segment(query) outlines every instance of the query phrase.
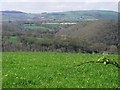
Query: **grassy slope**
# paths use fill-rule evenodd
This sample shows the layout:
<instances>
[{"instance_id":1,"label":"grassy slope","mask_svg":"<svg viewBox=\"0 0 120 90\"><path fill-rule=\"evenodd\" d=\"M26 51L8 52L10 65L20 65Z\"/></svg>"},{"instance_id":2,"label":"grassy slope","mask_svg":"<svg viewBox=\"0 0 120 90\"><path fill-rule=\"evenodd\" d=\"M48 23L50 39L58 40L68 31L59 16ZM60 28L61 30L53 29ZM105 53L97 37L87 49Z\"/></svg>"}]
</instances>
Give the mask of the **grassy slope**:
<instances>
[{"instance_id":1,"label":"grassy slope","mask_svg":"<svg viewBox=\"0 0 120 90\"><path fill-rule=\"evenodd\" d=\"M4 87L10 88L10 87L14 88L18 87L37 88L59 88L57 87L64 88L90 88L90 87L94 88L105 87L103 88L113 87L117 87L118 83L118 68L112 65L96 64L85 64L81 66L77 67L74 67L75 64L78 64L82 62L92 60L96 60L103 55L93 54L95 55L85 54L66 53L62 53L36 52L37 53L29 52L17 52L9 53L11 52L6 52L4 53L3 54L3 87L6 88ZM117 60L117 55L107 55L108 58Z\"/></svg>"}]
</instances>

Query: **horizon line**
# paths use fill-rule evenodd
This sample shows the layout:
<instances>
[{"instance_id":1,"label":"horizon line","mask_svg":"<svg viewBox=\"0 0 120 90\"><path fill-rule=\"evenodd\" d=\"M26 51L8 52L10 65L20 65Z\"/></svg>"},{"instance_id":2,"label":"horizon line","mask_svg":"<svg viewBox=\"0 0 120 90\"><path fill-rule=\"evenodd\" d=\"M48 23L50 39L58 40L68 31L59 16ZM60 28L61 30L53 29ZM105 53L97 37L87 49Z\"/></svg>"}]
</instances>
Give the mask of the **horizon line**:
<instances>
[{"instance_id":1,"label":"horizon line","mask_svg":"<svg viewBox=\"0 0 120 90\"><path fill-rule=\"evenodd\" d=\"M94 10L96 9L86 10L82 9L84 10L74 10L62 11L53 11L49 12L45 11L39 13L38 11L38 13L32 12L28 12L21 10L1 10L0 12L9 11L10 12L14 11L24 13L36 14L49 13L60 13L65 12L78 11L108 11L119 12L119 11L112 10L108 10L100 9L102 10L98 9Z\"/></svg>"}]
</instances>

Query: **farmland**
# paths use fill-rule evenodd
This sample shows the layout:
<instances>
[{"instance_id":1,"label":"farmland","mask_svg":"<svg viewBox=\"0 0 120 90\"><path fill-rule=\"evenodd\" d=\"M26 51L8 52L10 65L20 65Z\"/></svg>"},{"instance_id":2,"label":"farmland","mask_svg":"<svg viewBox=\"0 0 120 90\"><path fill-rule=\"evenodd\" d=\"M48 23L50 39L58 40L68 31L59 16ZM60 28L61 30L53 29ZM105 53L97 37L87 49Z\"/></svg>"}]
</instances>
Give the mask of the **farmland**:
<instances>
[{"instance_id":1,"label":"farmland","mask_svg":"<svg viewBox=\"0 0 120 90\"><path fill-rule=\"evenodd\" d=\"M58 24L60 23L56 24L50 23L49 24L45 23L43 24L38 24L40 25L32 24L24 24L23 26L25 30L44 30L42 31L51 30L49 31L53 30L51 31L57 30L61 30L59 29L64 28L72 25L73 24L69 25L65 24L67 25L63 24Z\"/></svg>"},{"instance_id":2,"label":"farmland","mask_svg":"<svg viewBox=\"0 0 120 90\"><path fill-rule=\"evenodd\" d=\"M3 88L113 88L118 87L119 80L118 77L118 70L120 70L120 69L114 66L115 65L109 65L111 64L106 65L102 63L92 63L84 64L80 66L74 66L76 65L86 61L97 60L103 55L99 54L90 54L70 53L64 53L46 52L3 52L2 69L3 70L2 75L3 80L2 83ZM116 61L117 61L118 57L119 56L110 54L105 56L108 58Z\"/></svg>"},{"instance_id":3,"label":"farmland","mask_svg":"<svg viewBox=\"0 0 120 90\"><path fill-rule=\"evenodd\" d=\"M118 63L118 45L119 47L118 26L119 22L116 19L117 12L100 10L90 10L85 11L70 11L51 13L46 12L33 14L24 12L16 11L2 11L3 20L1 24L2 28L2 69L2 87L5 88L116 88L120 87L120 82L118 78L118 73L120 70L120 66ZM101 57L104 58L102 62L100 61Z\"/></svg>"},{"instance_id":4,"label":"farmland","mask_svg":"<svg viewBox=\"0 0 120 90\"><path fill-rule=\"evenodd\" d=\"M34 30L47 30L50 29L42 26L38 26L29 24L25 24L24 27L24 28Z\"/></svg>"}]
</instances>

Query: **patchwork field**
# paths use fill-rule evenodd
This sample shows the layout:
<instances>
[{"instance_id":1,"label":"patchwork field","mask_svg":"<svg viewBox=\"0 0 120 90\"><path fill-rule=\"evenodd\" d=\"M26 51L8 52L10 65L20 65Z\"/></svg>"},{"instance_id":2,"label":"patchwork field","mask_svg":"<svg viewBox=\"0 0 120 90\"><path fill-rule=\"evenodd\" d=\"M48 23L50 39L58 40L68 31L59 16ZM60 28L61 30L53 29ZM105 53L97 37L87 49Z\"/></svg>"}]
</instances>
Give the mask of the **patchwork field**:
<instances>
[{"instance_id":1,"label":"patchwork field","mask_svg":"<svg viewBox=\"0 0 120 90\"><path fill-rule=\"evenodd\" d=\"M99 59L102 55L98 54L89 54L69 53L61 53L43 52L4 52L2 58L3 60L2 67L3 68L2 75L3 80L2 84L3 88L114 88L118 87L119 82L118 75L118 71L120 71L120 69L110 64L107 65L102 63L87 63L80 66L75 66L78 64L88 61L95 60L95 61ZM107 58L117 61L118 60L118 56L116 55L106 55Z\"/></svg>"}]
</instances>

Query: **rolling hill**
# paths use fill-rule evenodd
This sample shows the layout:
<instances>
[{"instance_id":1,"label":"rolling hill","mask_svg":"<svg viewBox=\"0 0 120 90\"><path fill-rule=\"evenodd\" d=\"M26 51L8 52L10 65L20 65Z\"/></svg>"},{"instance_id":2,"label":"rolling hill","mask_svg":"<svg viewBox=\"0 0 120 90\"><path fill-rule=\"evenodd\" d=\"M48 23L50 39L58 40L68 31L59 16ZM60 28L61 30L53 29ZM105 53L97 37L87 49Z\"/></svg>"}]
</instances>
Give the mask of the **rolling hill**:
<instances>
[{"instance_id":1,"label":"rolling hill","mask_svg":"<svg viewBox=\"0 0 120 90\"><path fill-rule=\"evenodd\" d=\"M107 20L117 20L118 18L117 17L118 13L113 11L98 10L83 10L79 11L71 11L63 12L51 13L47 13L43 15L47 18L57 19L66 20L74 20L72 21L77 20L94 20L98 19L102 20L106 19Z\"/></svg>"},{"instance_id":2,"label":"rolling hill","mask_svg":"<svg viewBox=\"0 0 120 90\"><path fill-rule=\"evenodd\" d=\"M118 19L117 15L118 17L118 12L113 11L97 10L82 10L78 11L70 11L62 12L46 13L41 13L35 14L27 13L19 11L2 11L1 10L2 14L3 21L8 20L13 20L11 21L18 20L25 20L23 21L28 20L43 20L41 19L46 20L56 20L61 21L59 20L73 21L88 20L99 20L97 19L101 20L105 20L103 19L108 20L116 20Z\"/></svg>"},{"instance_id":3,"label":"rolling hill","mask_svg":"<svg viewBox=\"0 0 120 90\"><path fill-rule=\"evenodd\" d=\"M2 20L5 21L21 21L32 20L34 16L33 14L23 12L19 11L1 11L2 13Z\"/></svg>"},{"instance_id":4,"label":"rolling hill","mask_svg":"<svg viewBox=\"0 0 120 90\"><path fill-rule=\"evenodd\" d=\"M16 44L13 43L13 47L15 48L11 49L12 48L8 46L11 46L11 42L8 41L4 43L4 51L14 50L25 49L24 46L30 46L30 49L26 48L26 50L31 51L36 50L40 51L53 50L57 51L58 50L62 51L69 52L69 51L74 52L91 53L95 51L97 53L101 53L105 50L107 49L111 53L115 53L117 52L118 38L118 27L117 16L117 12L109 11L91 10L93 11L72 11L64 12L50 13L34 14L30 14L22 12L16 11L5 11L2 13L3 17L3 35L7 35L4 37L4 41L9 40L10 35L14 36L21 36L18 38L22 41L20 42L16 42L19 47L14 47ZM52 32L47 30L46 31L42 30L35 30L35 28L38 28L37 25L40 29L41 22L44 21L45 19L45 22L63 22L68 21L70 22L77 21L76 23L78 24L74 25L68 25L63 28L60 28L58 31L58 25L54 32L53 30ZM29 29L24 29L24 25L25 23L28 25L25 27ZM14 20L16 22L10 22L10 20ZM23 43L23 46L21 48L21 42ZM29 25L29 23L33 23L33 25ZM50 28L50 27L46 25L45 27ZM32 22L27 22L30 20L32 20ZM21 22L22 19L25 22ZM40 41L42 37L43 41ZM41 48L45 48L46 49L39 49ZM9 20L5 22L4 20ZM29 30L31 28L34 30ZM51 26L53 29L54 24L53 26ZM7 42L8 48L6 45ZM47 46L47 50L46 47L46 45ZM28 43L30 44L25 44ZM32 44L32 49L31 47Z\"/></svg>"}]
</instances>

